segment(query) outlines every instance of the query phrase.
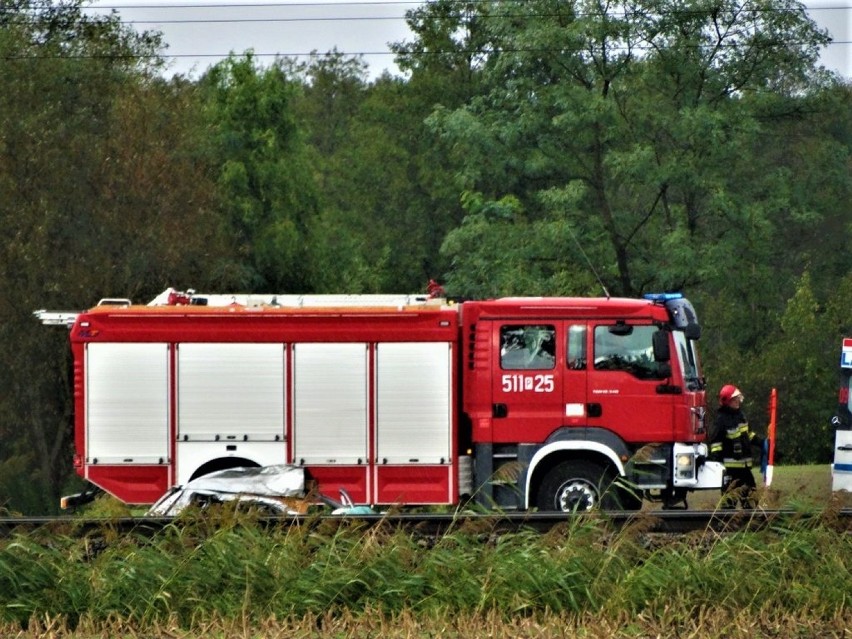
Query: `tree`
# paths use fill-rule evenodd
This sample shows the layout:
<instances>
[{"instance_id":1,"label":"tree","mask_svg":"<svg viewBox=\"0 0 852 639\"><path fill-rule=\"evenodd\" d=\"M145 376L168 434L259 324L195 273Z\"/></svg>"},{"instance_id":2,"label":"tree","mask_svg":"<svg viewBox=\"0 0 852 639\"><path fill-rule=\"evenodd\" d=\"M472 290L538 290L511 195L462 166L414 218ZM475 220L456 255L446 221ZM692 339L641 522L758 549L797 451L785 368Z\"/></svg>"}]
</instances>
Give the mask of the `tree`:
<instances>
[{"instance_id":1,"label":"tree","mask_svg":"<svg viewBox=\"0 0 852 639\"><path fill-rule=\"evenodd\" d=\"M241 286L257 292L305 292L310 286L310 276L307 270L306 228L317 207L311 169L294 111L293 101L299 88L298 82L288 76L283 62L264 69L257 68L250 53L240 59L231 57L211 68L199 83L205 93L207 121L213 132L211 161L218 166L216 181L222 204L222 211L231 236L234 261L242 266Z\"/></svg>"},{"instance_id":2,"label":"tree","mask_svg":"<svg viewBox=\"0 0 852 639\"><path fill-rule=\"evenodd\" d=\"M431 278L440 278L446 267L438 252L446 231L459 222L458 192L453 187L442 142L429 133L424 121L436 103L444 99L460 105L459 90L440 71L416 69L408 82L386 75L368 84L363 63L334 53L317 57L302 70L305 86L298 110L305 127L319 186L320 212L310 226L312 278L317 290L359 292L420 291Z\"/></svg>"},{"instance_id":3,"label":"tree","mask_svg":"<svg viewBox=\"0 0 852 639\"><path fill-rule=\"evenodd\" d=\"M841 337L847 334L852 325L848 310L852 287L852 274L839 283L835 297L829 300L820 300L815 296L810 275L806 272L796 283L795 293L788 301L775 329L769 334L754 357L731 361L730 375L737 375L744 387L754 390L754 407L749 416L755 430L764 432L765 409L772 387L778 390L778 447L787 463L829 463L832 459L834 432L829 420L836 409L838 366Z\"/></svg>"},{"instance_id":4,"label":"tree","mask_svg":"<svg viewBox=\"0 0 852 639\"><path fill-rule=\"evenodd\" d=\"M0 222L5 232L0 247L0 358L7 371L0 400L0 494L8 495L10 507L28 512L48 512L57 508L57 498L71 472L71 376L66 333L39 326L31 314L37 308L80 309L93 305L100 297L143 297L178 281L217 271L215 265L222 264L218 229L210 196L214 192L201 157L193 94L185 85L159 81L151 72L159 66L157 35L136 33L121 24L117 16L95 17L82 14L79 3L4 2L0 8Z\"/></svg>"},{"instance_id":5,"label":"tree","mask_svg":"<svg viewBox=\"0 0 852 639\"><path fill-rule=\"evenodd\" d=\"M780 207L777 175L761 166L748 151L763 135L764 95L791 101L814 85L816 53L827 39L792 2L597 3L540 1L490 3L484 27L494 48L482 65L486 91L461 109L439 111L433 118L434 127L457 147L463 187L474 195L466 201L499 201L511 194L522 204L527 223L564 231L530 234L530 243L515 247L516 260L507 256L504 263L517 264L532 252L551 264L545 277L566 285L584 265L573 241L554 247L553 240L576 238L612 293L632 295L651 288L676 289L711 282L731 253L719 247L730 235L739 238L760 266L764 257L753 252L772 239L772 219ZM450 282L462 292L480 283L470 281L469 259L478 254L475 245L452 242L445 247L456 266Z\"/></svg>"},{"instance_id":6,"label":"tree","mask_svg":"<svg viewBox=\"0 0 852 639\"><path fill-rule=\"evenodd\" d=\"M337 293L343 291L354 293L381 290L380 280L384 264L367 246L371 235L367 229L370 217L363 205L364 198L376 190L375 181L360 181L354 174L367 163L369 154L353 140L353 130L361 107L367 94L366 65L359 57L347 57L335 50L325 55L314 55L307 64L296 66L303 87L293 105L303 128L317 187L318 199L317 213L310 221L307 232L311 249L309 259L311 288L319 292ZM374 143L370 139L367 148Z\"/></svg>"}]
</instances>

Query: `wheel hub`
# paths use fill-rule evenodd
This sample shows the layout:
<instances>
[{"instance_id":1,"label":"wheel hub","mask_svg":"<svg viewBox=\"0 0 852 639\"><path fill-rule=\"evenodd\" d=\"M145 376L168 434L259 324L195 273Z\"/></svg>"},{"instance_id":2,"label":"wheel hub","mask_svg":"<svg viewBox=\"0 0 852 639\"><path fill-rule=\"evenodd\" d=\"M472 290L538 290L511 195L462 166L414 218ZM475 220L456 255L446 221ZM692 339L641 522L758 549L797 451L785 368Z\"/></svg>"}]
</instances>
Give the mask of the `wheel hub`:
<instances>
[{"instance_id":1,"label":"wheel hub","mask_svg":"<svg viewBox=\"0 0 852 639\"><path fill-rule=\"evenodd\" d=\"M587 482L580 480L571 480L563 484L557 492L556 499L556 508L564 512L571 512L590 511L596 506L598 498L597 493Z\"/></svg>"}]
</instances>

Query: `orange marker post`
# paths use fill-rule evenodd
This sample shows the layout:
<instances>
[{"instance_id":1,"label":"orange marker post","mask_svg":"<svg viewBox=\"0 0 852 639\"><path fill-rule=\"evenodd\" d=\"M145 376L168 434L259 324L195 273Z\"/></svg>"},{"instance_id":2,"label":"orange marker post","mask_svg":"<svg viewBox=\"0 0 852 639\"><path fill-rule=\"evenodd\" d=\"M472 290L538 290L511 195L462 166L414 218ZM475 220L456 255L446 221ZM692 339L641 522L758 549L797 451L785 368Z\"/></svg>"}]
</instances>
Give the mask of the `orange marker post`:
<instances>
[{"instance_id":1,"label":"orange marker post","mask_svg":"<svg viewBox=\"0 0 852 639\"><path fill-rule=\"evenodd\" d=\"M764 476L764 482L766 487L770 487L772 482L774 465L776 430L777 396L777 391L774 387L771 391L769 409L770 417L767 436L768 444L768 451L766 468Z\"/></svg>"}]
</instances>

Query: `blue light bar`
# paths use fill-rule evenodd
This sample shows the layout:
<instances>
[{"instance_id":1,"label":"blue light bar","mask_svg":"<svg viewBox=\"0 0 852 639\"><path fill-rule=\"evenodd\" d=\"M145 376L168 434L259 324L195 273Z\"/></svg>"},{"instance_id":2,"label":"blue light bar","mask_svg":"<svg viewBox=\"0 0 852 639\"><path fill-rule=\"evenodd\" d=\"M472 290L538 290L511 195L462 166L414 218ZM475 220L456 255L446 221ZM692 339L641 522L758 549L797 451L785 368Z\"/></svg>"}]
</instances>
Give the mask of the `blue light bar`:
<instances>
[{"instance_id":1,"label":"blue light bar","mask_svg":"<svg viewBox=\"0 0 852 639\"><path fill-rule=\"evenodd\" d=\"M650 301L663 302L669 301L671 300L682 299L683 295L680 293L647 293L643 295L643 298Z\"/></svg>"}]
</instances>

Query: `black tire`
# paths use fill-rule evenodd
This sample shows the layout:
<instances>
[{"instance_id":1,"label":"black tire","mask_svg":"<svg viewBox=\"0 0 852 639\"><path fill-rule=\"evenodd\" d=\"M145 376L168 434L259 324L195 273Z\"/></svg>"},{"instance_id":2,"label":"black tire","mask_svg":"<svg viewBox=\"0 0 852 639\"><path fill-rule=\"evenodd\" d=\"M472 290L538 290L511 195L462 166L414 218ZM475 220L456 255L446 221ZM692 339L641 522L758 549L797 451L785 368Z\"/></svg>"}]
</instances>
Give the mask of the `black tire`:
<instances>
[{"instance_id":1,"label":"black tire","mask_svg":"<svg viewBox=\"0 0 852 639\"><path fill-rule=\"evenodd\" d=\"M539 487L536 503L540 511L583 512L596 509L613 510L622 510L618 488L612 485L616 478L616 473L609 467L583 460L569 460L557 464L545 476Z\"/></svg>"}]
</instances>

